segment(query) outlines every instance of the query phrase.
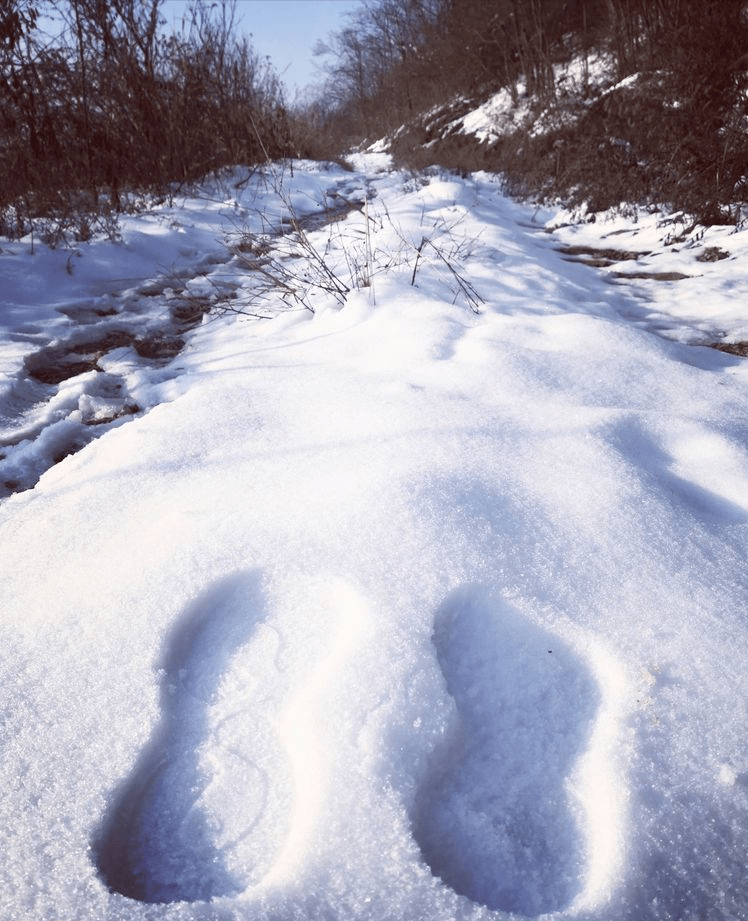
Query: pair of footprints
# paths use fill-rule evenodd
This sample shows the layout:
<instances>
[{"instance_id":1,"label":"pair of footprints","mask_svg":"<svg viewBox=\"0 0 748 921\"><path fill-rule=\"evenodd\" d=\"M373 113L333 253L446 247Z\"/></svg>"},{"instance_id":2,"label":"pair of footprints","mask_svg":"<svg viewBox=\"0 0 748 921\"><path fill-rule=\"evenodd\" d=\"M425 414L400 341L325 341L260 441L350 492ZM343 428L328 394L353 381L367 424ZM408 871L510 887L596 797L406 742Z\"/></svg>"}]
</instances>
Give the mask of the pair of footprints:
<instances>
[{"instance_id":1,"label":"pair of footprints","mask_svg":"<svg viewBox=\"0 0 748 921\"><path fill-rule=\"evenodd\" d=\"M412 833L429 870L459 894L489 908L532 915L564 908L579 898L590 874L590 835L585 833L584 809L573 807L567 781L589 743L602 693L588 666L560 639L534 625L496 597L478 588L464 587L451 594L436 614L433 637L437 659L454 706L454 720L430 760L408 809ZM222 581L196 602L168 638L162 669L162 719L132 772L116 794L93 847L100 876L111 890L147 903L208 900L237 895L267 878L282 846L277 834L289 834L294 784L273 723L273 660L279 653L279 638L266 622L260 576L244 573ZM232 658L241 649L243 678L235 688L224 687ZM346 617L345 601L356 596L342 592L340 618ZM221 710L221 701L229 698L229 709Z\"/></svg>"}]
</instances>

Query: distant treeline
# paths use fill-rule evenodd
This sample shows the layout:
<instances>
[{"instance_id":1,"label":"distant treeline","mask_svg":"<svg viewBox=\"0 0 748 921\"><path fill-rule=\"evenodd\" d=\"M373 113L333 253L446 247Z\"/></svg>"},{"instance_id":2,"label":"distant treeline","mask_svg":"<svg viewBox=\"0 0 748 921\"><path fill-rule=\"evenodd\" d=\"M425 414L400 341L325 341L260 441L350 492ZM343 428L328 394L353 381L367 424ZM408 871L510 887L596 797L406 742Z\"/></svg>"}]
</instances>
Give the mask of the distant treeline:
<instances>
[{"instance_id":1,"label":"distant treeline","mask_svg":"<svg viewBox=\"0 0 748 921\"><path fill-rule=\"evenodd\" d=\"M732 204L745 199L748 176L748 4L743 0L370 0L320 52L330 60L331 77L318 118L344 142L398 132L394 151L416 166L432 161L465 168L483 167L505 171L518 191L572 194L603 208L624 200L655 199L698 212L707 220L732 220ZM503 87L530 100L536 112L567 108L564 126L551 131L515 134L486 145L442 133L459 99L466 107ZM584 63L603 57L613 84L631 76L619 89L601 95L593 87L577 111L555 79L555 66L576 56Z\"/></svg>"},{"instance_id":2,"label":"distant treeline","mask_svg":"<svg viewBox=\"0 0 748 921\"><path fill-rule=\"evenodd\" d=\"M0 0L0 234L22 235L32 218L47 215L55 219L78 210L120 209L123 191L168 189L172 183L189 180L228 163L250 163L288 153L289 127L279 82L266 60L260 59L246 40L236 38L234 2L198 0L191 5L179 32L166 33L161 0L60 0L52 5L41 0ZM55 16L51 25L42 18L45 13Z\"/></svg>"},{"instance_id":3,"label":"distant treeline","mask_svg":"<svg viewBox=\"0 0 748 921\"><path fill-rule=\"evenodd\" d=\"M601 209L623 202L655 201L682 208L709 222L735 220L748 188L748 0L371 0L353 9L345 27L317 47L330 76L315 102L287 111L279 78L246 40L237 38L235 0L194 0L178 30L166 31L161 0L0 0L0 234L22 235L34 219L49 217L50 226L69 228L76 214L113 214L130 203L133 191L164 191L226 165L296 154L330 158L363 141L388 136L399 161L414 167L435 163L464 170L483 168L503 172L513 192L566 197ZM454 129L454 120L503 87L530 112L530 122L482 143ZM604 62L609 85L603 93L592 78L572 95L557 81L558 66L575 58L584 69ZM42 14L53 9L57 27L42 29ZM543 131L532 131L534 114L544 123ZM76 233L84 236L92 227L88 218Z\"/></svg>"}]
</instances>

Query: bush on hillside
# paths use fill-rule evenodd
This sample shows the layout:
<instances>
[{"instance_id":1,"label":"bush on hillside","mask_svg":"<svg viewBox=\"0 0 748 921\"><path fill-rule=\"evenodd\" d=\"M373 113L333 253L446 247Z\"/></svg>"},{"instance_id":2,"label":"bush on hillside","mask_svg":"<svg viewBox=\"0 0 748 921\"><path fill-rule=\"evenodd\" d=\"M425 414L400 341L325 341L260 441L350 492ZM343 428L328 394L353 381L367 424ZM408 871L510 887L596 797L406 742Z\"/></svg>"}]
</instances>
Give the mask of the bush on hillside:
<instances>
[{"instance_id":1,"label":"bush on hillside","mask_svg":"<svg viewBox=\"0 0 748 921\"><path fill-rule=\"evenodd\" d=\"M25 234L38 218L60 228L75 222L82 209L104 218L126 206L133 189L167 193L174 183L189 181L221 167L238 162L251 163L287 154L290 142L290 127L277 77L246 41L234 39L234 3L196 0L180 33L166 36L162 31L161 0L66 0L55 5L63 29L53 38L40 32L37 0L3 0L0 11L0 233L11 237Z\"/></svg>"},{"instance_id":2,"label":"bush on hillside","mask_svg":"<svg viewBox=\"0 0 748 921\"><path fill-rule=\"evenodd\" d=\"M359 91L345 95L332 113L360 143L387 134L396 160L412 168L436 164L465 171L481 168L503 172L513 193L561 197L601 210L624 201L668 203L709 223L734 220L748 186L748 8L743 0L702 0L695 4L675 0L579 0L575 3L546 0L410 0L400 5L400 16L422 23L427 10L430 29L422 29L418 42L395 54L376 12L390 7L392 0L379 0L366 7L355 23L368 34L367 53L357 57ZM503 88L529 113L521 127L497 128L493 141L480 141L461 130L461 115ZM582 63L583 81L574 100L558 82L559 67L575 58ZM595 85L587 70L591 56L610 61L607 86ZM423 86L425 74L431 77L414 112L412 86ZM378 69L369 71L367 54L380 47L391 52L377 55ZM360 36L355 27L341 39L344 48ZM365 94L366 116L359 103ZM342 76L333 66L333 79Z\"/></svg>"}]
</instances>

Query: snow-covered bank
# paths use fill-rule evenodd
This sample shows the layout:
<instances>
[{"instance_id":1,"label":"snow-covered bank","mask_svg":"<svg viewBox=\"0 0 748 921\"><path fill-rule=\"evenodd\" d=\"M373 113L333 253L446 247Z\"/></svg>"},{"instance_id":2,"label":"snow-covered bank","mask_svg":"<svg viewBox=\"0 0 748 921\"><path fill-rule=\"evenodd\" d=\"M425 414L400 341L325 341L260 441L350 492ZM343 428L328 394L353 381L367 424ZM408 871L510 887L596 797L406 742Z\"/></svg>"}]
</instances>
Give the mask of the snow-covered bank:
<instances>
[{"instance_id":1,"label":"snow-covered bank","mask_svg":"<svg viewBox=\"0 0 748 921\"><path fill-rule=\"evenodd\" d=\"M566 260L556 247L595 228L542 232L549 219L505 200L492 177L418 179L384 171L364 156L354 174L307 164L293 173L308 210L323 207L331 189L354 198L369 186L373 288L353 289L343 310L315 291L316 311L280 309L272 321L225 315L190 332L186 349L168 366L128 365L141 409L47 471L35 486L0 503L3 677L1 914L3 918L129 921L140 919L479 919L517 913L603 921L745 917L748 901L742 886L748 831L746 544L748 536L748 370L739 358L692 344L686 314L718 317L720 332L739 331L745 281L736 259L708 263L700 280L629 282ZM216 261L186 278L196 291L230 274L240 294L252 289L239 264L219 261L220 240L239 208L243 225L272 190L258 180L207 208L193 201L191 224L152 217L164 255L109 274L145 283L179 260L184 271L209 249ZM71 277L58 254L61 283L6 297L7 388L36 344L17 335L31 310L32 336L48 335L43 313L72 302L124 304L129 286L102 279L143 226L134 218L123 243L90 246ZM312 236L341 277L357 273L366 254L362 213ZM653 333L652 306L670 321L667 339ZM483 302L474 314L458 279L466 279ZM737 255L746 244L738 233L720 245ZM63 384L86 395L85 374ZM20 249L4 265L29 266ZM110 361L135 361L127 346Z\"/></svg>"}]
</instances>

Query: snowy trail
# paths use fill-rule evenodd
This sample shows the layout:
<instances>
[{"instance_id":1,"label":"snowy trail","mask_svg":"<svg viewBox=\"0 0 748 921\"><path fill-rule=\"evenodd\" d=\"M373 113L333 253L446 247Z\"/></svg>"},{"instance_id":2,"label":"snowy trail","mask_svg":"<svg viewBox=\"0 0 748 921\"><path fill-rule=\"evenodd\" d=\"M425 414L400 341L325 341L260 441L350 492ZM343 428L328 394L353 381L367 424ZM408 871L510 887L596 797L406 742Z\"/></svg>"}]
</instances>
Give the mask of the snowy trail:
<instances>
[{"instance_id":1,"label":"snowy trail","mask_svg":"<svg viewBox=\"0 0 748 921\"><path fill-rule=\"evenodd\" d=\"M124 268L134 269L131 259L136 256L139 275L99 279L96 275L111 257L112 244L99 244L105 256L79 267L80 249L67 257L64 279L59 277L64 253L35 250L33 243L11 250L4 266L8 276L0 327L5 333L0 354L10 366L0 379L0 499L34 486L44 471L106 432L152 407L157 386L174 375L170 366L184 348L188 334L208 312L236 297L242 271L241 241L253 238L276 241L289 231L287 207L294 206L294 226L311 230L340 219L360 206L361 189L344 178L327 189L301 190L301 194L281 192L274 207L254 202L249 195L241 207L233 194L244 182L226 176L204 191L209 195L223 194L223 209L216 214L196 213L194 200L172 209L171 227L184 234L186 221L195 240L208 248L207 254L179 245L179 234L163 235L163 218L149 229L149 215L139 221L146 226L127 235L126 252L117 254ZM18 313L31 307L25 261L17 258L24 249L57 286L43 322L13 322ZM205 231L218 231L212 240Z\"/></svg>"},{"instance_id":2,"label":"snowy trail","mask_svg":"<svg viewBox=\"0 0 748 921\"><path fill-rule=\"evenodd\" d=\"M338 182L374 186L374 290L353 290L344 309L320 301L317 312L281 310L271 322L226 318L195 330L171 377L142 387L153 408L49 469L34 488L0 504L3 676L1 916L87 921L395 918L403 921L550 916L588 921L746 917L748 902L741 886L748 835L746 552L748 500L748 374L738 358L691 345L681 318L691 288L670 289L676 336L665 340L627 318L641 303L598 270L566 261L528 211L505 200L490 177L411 179L363 163L367 176L298 166L298 183L323 192ZM419 261L413 287L413 249L428 233L485 300L479 315L472 313L437 255ZM318 239L345 272L344 238L321 229ZM341 223L351 240L360 239L360 213ZM126 881L149 875L145 891ZM732 291L744 282L733 264ZM723 327L728 307L713 305Z\"/></svg>"}]
</instances>

